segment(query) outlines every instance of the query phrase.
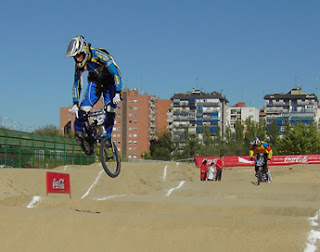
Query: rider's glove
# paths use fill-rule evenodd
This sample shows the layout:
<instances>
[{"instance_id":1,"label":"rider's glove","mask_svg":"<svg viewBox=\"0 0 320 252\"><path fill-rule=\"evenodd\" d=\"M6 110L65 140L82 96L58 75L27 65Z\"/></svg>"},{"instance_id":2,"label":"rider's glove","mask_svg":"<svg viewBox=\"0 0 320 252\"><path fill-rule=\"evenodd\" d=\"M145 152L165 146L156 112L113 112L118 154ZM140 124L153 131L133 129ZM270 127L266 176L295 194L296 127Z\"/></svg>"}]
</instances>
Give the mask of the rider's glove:
<instances>
[{"instance_id":1,"label":"rider's glove","mask_svg":"<svg viewBox=\"0 0 320 252\"><path fill-rule=\"evenodd\" d=\"M70 109L69 110L70 113L74 115L78 112L79 108L78 108L77 104L74 104L72 108Z\"/></svg>"},{"instance_id":2,"label":"rider's glove","mask_svg":"<svg viewBox=\"0 0 320 252\"><path fill-rule=\"evenodd\" d=\"M253 157L250 157L251 162L253 159Z\"/></svg>"},{"instance_id":3,"label":"rider's glove","mask_svg":"<svg viewBox=\"0 0 320 252\"><path fill-rule=\"evenodd\" d=\"M113 99L113 104L119 104L121 101L120 94L118 93L116 93Z\"/></svg>"}]
</instances>

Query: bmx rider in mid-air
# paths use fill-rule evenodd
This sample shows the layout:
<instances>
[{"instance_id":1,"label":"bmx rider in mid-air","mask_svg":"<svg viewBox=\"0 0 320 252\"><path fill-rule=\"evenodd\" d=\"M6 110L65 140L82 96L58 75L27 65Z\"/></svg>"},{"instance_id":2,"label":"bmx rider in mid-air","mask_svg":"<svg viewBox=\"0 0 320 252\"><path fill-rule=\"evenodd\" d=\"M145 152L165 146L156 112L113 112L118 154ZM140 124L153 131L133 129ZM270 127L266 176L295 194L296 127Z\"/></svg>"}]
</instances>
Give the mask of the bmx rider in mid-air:
<instances>
[{"instance_id":1,"label":"bmx rider in mid-air","mask_svg":"<svg viewBox=\"0 0 320 252\"><path fill-rule=\"evenodd\" d=\"M74 125L75 135L75 139L81 144L84 140L83 132L84 124L88 119L88 114L91 109L98 101L102 94L104 98L106 117L105 122L105 126L107 133L105 137L109 138L111 142L111 135L114 123L115 115L115 110L121 99L122 78L119 68L110 53L102 48L92 48L90 43L88 43L83 36L80 35L70 40L65 57L73 57L75 61L75 71L73 89L73 107L69 110L73 114L78 114L75 119ZM88 71L88 84L85 96L79 107L79 99L82 87L82 76L84 71Z\"/></svg>"}]
</instances>

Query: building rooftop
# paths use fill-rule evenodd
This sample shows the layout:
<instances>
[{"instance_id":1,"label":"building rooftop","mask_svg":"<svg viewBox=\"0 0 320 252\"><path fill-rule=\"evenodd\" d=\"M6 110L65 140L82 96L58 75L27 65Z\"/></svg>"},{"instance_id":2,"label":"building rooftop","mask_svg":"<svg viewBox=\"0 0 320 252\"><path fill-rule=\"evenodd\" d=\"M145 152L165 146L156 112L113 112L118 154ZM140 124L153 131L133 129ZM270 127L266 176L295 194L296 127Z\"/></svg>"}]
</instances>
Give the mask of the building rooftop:
<instances>
[{"instance_id":1,"label":"building rooftop","mask_svg":"<svg viewBox=\"0 0 320 252\"><path fill-rule=\"evenodd\" d=\"M202 90L194 89L190 92L180 93L174 93L174 94L171 98L171 100L178 99L187 99L210 98L216 98L222 101L226 101L224 102L227 103L229 102L226 98L222 96L222 94L215 91L210 93L206 93L201 91Z\"/></svg>"},{"instance_id":2,"label":"building rooftop","mask_svg":"<svg viewBox=\"0 0 320 252\"><path fill-rule=\"evenodd\" d=\"M264 96L265 101L266 100L277 99L304 99L302 100L315 99L318 103L318 99L317 97L314 93L310 94L306 94L302 93L302 89L298 87L299 88L293 88L292 90L285 94L284 93L276 94L269 94Z\"/></svg>"}]
</instances>

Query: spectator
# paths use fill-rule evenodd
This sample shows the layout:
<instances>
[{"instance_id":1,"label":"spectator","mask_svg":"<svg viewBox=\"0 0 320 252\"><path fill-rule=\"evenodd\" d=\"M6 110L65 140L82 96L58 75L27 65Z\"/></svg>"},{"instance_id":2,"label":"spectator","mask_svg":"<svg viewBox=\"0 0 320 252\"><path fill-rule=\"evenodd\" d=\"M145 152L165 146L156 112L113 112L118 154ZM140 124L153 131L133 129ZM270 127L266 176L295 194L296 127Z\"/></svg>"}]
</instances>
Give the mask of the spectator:
<instances>
[{"instance_id":1,"label":"spectator","mask_svg":"<svg viewBox=\"0 0 320 252\"><path fill-rule=\"evenodd\" d=\"M208 168L207 177L208 182L209 181L214 181L214 177L215 171L214 165L212 162Z\"/></svg>"},{"instance_id":2,"label":"spectator","mask_svg":"<svg viewBox=\"0 0 320 252\"><path fill-rule=\"evenodd\" d=\"M223 164L224 156L221 154L219 159L216 162L216 176L215 180L217 181L221 181L222 174Z\"/></svg>"},{"instance_id":3,"label":"spectator","mask_svg":"<svg viewBox=\"0 0 320 252\"><path fill-rule=\"evenodd\" d=\"M207 161L205 158L202 162L200 169L200 180L202 181L206 181L207 177Z\"/></svg>"}]
</instances>

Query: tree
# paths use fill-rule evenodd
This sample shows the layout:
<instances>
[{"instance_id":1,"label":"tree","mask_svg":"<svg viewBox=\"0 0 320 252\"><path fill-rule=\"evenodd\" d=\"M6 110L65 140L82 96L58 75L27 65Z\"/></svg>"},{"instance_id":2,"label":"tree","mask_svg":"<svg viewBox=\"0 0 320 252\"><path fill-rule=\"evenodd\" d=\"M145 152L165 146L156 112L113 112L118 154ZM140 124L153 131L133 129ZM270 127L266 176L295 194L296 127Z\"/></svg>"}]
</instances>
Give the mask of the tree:
<instances>
[{"instance_id":1,"label":"tree","mask_svg":"<svg viewBox=\"0 0 320 252\"><path fill-rule=\"evenodd\" d=\"M203 156L213 156L215 148L215 146L213 138L212 138L210 129L208 127L204 127L203 129L202 140L202 144L200 148L200 151ZM190 142L190 144L194 144L196 147L196 143L194 142ZM194 154L193 157L195 154L194 152Z\"/></svg>"},{"instance_id":2,"label":"tree","mask_svg":"<svg viewBox=\"0 0 320 252\"><path fill-rule=\"evenodd\" d=\"M34 133L42 135L53 136L62 136L59 130L55 125L51 124L49 125L47 125L39 128L33 131Z\"/></svg>"},{"instance_id":3,"label":"tree","mask_svg":"<svg viewBox=\"0 0 320 252\"><path fill-rule=\"evenodd\" d=\"M152 154L152 159L155 160L168 160L168 161L172 159L172 156L170 152L167 148L163 147L157 147Z\"/></svg>"},{"instance_id":4,"label":"tree","mask_svg":"<svg viewBox=\"0 0 320 252\"><path fill-rule=\"evenodd\" d=\"M194 134L190 134L188 129L187 127L182 135L182 137L177 144L177 147L174 153L174 157L176 160L183 159L193 158L194 157L196 153L199 153L201 155L199 150L200 150L199 144L199 140L198 136ZM183 148L181 151L181 146L183 146Z\"/></svg>"},{"instance_id":5,"label":"tree","mask_svg":"<svg viewBox=\"0 0 320 252\"><path fill-rule=\"evenodd\" d=\"M241 121L239 120L237 120L235 124L235 132L233 136L233 140L232 150L235 155L244 155L245 153L244 137L243 133L244 129L244 126L243 126Z\"/></svg>"},{"instance_id":6,"label":"tree","mask_svg":"<svg viewBox=\"0 0 320 252\"><path fill-rule=\"evenodd\" d=\"M268 128L267 130L267 134L269 139L269 143L273 151L273 154L277 154L277 143L279 140L280 135L280 131L275 120L271 123L269 130Z\"/></svg>"},{"instance_id":7,"label":"tree","mask_svg":"<svg viewBox=\"0 0 320 252\"><path fill-rule=\"evenodd\" d=\"M173 144L171 138L171 136L169 132L166 132L161 135L157 139L150 141L150 153L151 159L158 160L171 160L172 158Z\"/></svg>"},{"instance_id":8,"label":"tree","mask_svg":"<svg viewBox=\"0 0 320 252\"><path fill-rule=\"evenodd\" d=\"M312 124L307 127L301 122L298 122L294 127L285 131L284 138L279 141L278 145L279 147L278 152L281 154L297 155L302 154L314 154L319 153L319 137L317 133L316 127Z\"/></svg>"}]
</instances>

